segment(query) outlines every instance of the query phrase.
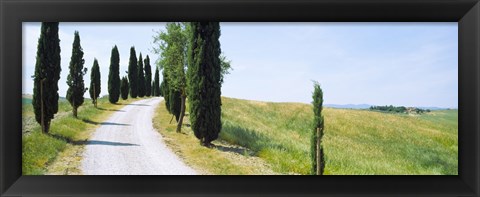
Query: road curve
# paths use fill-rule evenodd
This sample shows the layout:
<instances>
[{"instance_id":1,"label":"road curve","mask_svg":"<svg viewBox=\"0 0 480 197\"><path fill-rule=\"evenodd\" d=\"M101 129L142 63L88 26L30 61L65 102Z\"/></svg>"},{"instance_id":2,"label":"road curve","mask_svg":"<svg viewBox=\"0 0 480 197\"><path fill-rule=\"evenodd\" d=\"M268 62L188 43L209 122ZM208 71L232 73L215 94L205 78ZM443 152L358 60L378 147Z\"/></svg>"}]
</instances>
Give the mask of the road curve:
<instances>
[{"instance_id":1,"label":"road curve","mask_svg":"<svg viewBox=\"0 0 480 197\"><path fill-rule=\"evenodd\" d=\"M88 175L192 175L197 173L185 164L165 145L161 135L152 127L152 121L155 107L159 104L162 99L157 97L138 101L128 104L120 110L115 112L107 121L100 123L101 125L95 132L87 143L83 156L82 167L83 174Z\"/></svg>"}]
</instances>

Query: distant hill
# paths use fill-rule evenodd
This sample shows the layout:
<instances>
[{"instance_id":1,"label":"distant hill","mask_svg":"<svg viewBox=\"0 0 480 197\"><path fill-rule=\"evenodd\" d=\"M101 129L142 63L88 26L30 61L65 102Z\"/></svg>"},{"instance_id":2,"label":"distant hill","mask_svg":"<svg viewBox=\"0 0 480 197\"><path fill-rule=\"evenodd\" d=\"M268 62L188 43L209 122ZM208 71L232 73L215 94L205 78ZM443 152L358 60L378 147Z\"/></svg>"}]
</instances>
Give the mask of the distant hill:
<instances>
[{"instance_id":1,"label":"distant hill","mask_svg":"<svg viewBox=\"0 0 480 197\"><path fill-rule=\"evenodd\" d=\"M371 107L371 105L367 104L347 104L343 105L339 104L326 104L323 106L332 108L349 109L367 109Z\"/></svg>"}]
</instances>

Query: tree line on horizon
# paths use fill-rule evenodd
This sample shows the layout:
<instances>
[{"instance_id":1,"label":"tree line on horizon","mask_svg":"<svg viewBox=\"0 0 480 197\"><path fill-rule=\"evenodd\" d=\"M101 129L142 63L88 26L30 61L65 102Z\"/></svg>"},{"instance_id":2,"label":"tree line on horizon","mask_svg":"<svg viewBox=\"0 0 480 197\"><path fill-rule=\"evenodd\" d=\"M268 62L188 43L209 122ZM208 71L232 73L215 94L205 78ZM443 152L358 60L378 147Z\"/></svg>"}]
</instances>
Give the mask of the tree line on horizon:
<instances>
[{"instance_id":1,"label":"tree line on horizon","mask_svg":"<svg viewBox=\"0 0 480 197\"><path fill-rule=\"evenodd\" d=\"M369 108L370 110L379 111L391 112L398 113L413 113L420 114L429 112L432 110L427 109L423 109L414 107L396 106L390 105L387 105L383 106L372 106Z\"/></svg>"},{"instance_id":2,"label":"tree line on horizon","mask_svg":"<svg viewBox=\"0 0 480 197\"><path fill-rule=\"evenodd\" d=\"M60 43L58 32L58 22L42 22L40 36L38 40L36 61L34 74L32 77L34 82L32 103L34 110L36 120L41 126L42 133L48 133L51 121L58 110L58 82L61 70ZM125 76L120 80L119 65L120 58L116 44L112 49L109 71L108 82L108 98L110 103L117 103L120 97L125 100L128 99L129 91L131 98L141 97L160 96L160 91L157 66L153 83L149 56L147 55L143 61L141 52L137 62L134 46L131 49L131 54L128 71L128 80ZM76 119L78 109L84 102L84 93L88 91L93 104L97 108L97 103L101 90L101 78L98 60L95 58L91 69L90 82L89 88L85 87L84 78L88 70L84 65L85 61L83 58L84 53L81 45L79 32L75 30L71 59L69 65L69 73L67 77L67 82L68 88L66 97L72 108L72 114Z\"/></svg>"}]
</instances>

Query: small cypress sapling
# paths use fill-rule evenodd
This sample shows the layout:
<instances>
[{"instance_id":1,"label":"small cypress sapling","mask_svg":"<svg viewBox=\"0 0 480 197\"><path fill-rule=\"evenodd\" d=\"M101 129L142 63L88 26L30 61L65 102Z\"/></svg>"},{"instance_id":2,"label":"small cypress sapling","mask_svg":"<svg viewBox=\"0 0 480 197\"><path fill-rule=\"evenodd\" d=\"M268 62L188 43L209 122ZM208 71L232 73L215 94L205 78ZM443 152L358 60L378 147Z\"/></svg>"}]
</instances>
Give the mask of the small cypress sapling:
<instances>
[{"instance_id":1,"label":"small cypress sapling","mask_svg":"<svg viewBox=\"0 0 480 197\"><path fill-rule=\"evenodd\" d=\"M323 149L322 140L324 133L324 119L322 114L323 104L323 92L318 82L314 81L314 91L312 96L313 100L312 104L313 106L314 117L313 124L311 139L311 151L312 170L312 174L322 175L324 171L325 163Z\"/></svg>"}]
</instances>

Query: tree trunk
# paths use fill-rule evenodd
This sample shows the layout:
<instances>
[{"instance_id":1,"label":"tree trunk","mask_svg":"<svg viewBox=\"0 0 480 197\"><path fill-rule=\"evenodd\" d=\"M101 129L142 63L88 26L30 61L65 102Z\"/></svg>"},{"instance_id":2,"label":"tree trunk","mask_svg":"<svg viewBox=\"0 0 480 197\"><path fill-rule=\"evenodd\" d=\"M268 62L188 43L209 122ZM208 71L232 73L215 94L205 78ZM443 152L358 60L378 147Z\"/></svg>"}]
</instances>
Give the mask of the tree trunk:
<instances>
[{"instance_id":1,"label":"tree trunk","mask_svg":"<svg viewBox=\"0 0 480 197\"><path fill-rule=\"evenodd\" d=\"M50 125L50 121L46 121L48 122L45 122L43 126L42 125L42 129L46 132L44 133L47 134L49 130Z\"/></svg>"},{"instance_id":2,"label":"tree trunk","mask_svg":"<svg viewBox=\"0 0 480 197\"><path fill-rule=\"evenodd\" d=\"M317 159L316 174L318 175L322 175L322 159L321 159L323 155L322 156L321 145L321 141L320 134L321 128L317 128L317 141L316 154L317 156L316 161Z\"/></svg>"},{"instance_id":3,"label":"tree trunk","mask_svg":"<svg viewBox=\"0 0 480 197\"><path fill-rule=\"evenodd\" d=\"M181 98L181 111L177 127L176 132L179 133L181 132L181 128L183 123L183 119L185 114L185 108L186 96L184 92L183 91Z\"/></svg>"},{"instance_id":4,"label":"tree trunk","mask_svg":"<svg viewBox=\"0 0 480 197\"><path fill-rule=\"evenodd\" d=\"M93 93L94 97L93 95L94 99L94 107L97 108L97 98L95 90L95 83L93 83Z\"/></svg>"},{"instance_id":5,"label":"tree trunk","mask_svg":"<svg viewBox=\"0 0 480 197\"><path fill-rule=\"evenodd\" d=\"M45 80L46 79L42 79L41 82L40 86L41 98L41 122L42 132L44 133L48 133L48 130L44 129L47 127L45 127L44 110L44 105L43 88L43 84Z\"/></svg>"},{"instance_id":6,"label":"tree trunk","mask_svg":"<svg viewBox=\"0 0 480 197\"><path fill-rule=\"evenodd\" d=\"M75 99L73 99L73 115L76 119L77 117L77 107L75 105Z\"/></svg>"}]
</instances>

